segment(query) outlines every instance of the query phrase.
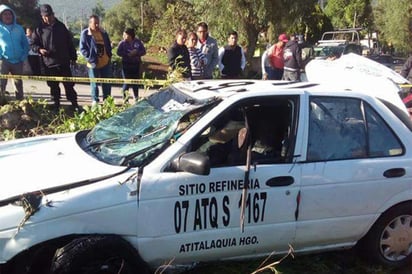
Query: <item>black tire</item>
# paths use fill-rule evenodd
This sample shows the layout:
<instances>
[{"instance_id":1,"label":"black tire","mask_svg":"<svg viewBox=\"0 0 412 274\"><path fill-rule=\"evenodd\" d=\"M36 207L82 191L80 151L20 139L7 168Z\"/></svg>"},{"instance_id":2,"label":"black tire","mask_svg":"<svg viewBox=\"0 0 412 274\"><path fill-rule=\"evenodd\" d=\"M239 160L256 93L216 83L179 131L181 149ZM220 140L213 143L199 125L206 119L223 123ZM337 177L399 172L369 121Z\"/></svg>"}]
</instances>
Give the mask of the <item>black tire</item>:
<instances>
[{"instance_id":1,"label":"black tire","mask_svg":"<svg viewBox=\"0 0 412 274\"><path fill-rule=\"evenodd\" d=\"M78 238L61 248L57 250L51 264L51 269L50 273L55 274L109 274L113 273L130 274L137 274L148 273L148 269L145 263L141 260L136 251L130 244L119 236L109 235L93 235L85 237Z\"/></svg>"},{"instance_id":2,"label":"black tire","mask_svg":"<svg viewBox=\"0 0 412 274\"><path fill-rule=\"evenodd\" d=\"M404 266L412 263L412 203L408 202L393 207L387 211L380 217L360 243L360 247L363 253L363 255L376 262L391 267L396 268Z\"/></svg>"}]
</instances>

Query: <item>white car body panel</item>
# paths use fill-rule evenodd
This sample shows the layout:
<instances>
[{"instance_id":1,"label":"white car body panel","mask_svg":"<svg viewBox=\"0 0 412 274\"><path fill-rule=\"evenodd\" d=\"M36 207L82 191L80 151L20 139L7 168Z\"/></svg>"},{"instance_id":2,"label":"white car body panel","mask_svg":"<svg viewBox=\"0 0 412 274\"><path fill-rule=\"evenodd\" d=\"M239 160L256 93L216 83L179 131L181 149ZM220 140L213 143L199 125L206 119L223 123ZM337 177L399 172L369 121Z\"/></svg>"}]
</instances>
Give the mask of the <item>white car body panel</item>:
<instances>
[{"instance_id":1,"label":"white car body panel","mask_svg":"<svg viewBox=\"0 0 412 274\"><path fill-rule=\"evenodd\" d=\"M309 62L305 68L306 77L308 81L330 85L331 88L338 86L344 88L370 94L372 96L386 100L397 106L409 115L405 105L398 94L401 90L398 85L408 82L405 78L391 69L368 58L351 53L334 60L313 60Z\"/></svg>"},{"instance_id":2,"label":"white car body panel","mask_svg":"<svg viewBox=\"0 0 412 274\"><path fill-rule=\"evenodd\" d=\"M0 200L20 194L47 188L71 183L96 177L99 177L118 172L124 168L109 165L94 159L78 147L74 138L74 134L66 134L61 136L57 135L48 137L29 138L25 140L20 140L0 143L1 174L3 178L11 178L15 175L17 170L24 167L24 172L19 172L19 184L11 184L0 192Z\"/></svg>"}]
</instances>

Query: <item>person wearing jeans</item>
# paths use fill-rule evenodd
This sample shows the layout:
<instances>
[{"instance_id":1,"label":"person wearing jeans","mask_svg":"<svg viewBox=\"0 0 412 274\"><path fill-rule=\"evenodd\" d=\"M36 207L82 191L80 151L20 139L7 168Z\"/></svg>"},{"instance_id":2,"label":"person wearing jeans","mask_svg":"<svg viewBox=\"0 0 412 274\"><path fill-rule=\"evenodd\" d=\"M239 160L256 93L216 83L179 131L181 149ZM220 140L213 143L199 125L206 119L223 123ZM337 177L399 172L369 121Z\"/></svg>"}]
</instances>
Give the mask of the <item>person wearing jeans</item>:
<instances>
[{"instance_id":1,"label":"person wearing jeans","mask_svg":"<svg viewBox=\"0 0 412 274\"><path fill-rule=\"evenodd\" d=\"M24 30L21 25L17 24L15 12L9 7L5 5L0 5L0 74L6 75L10 73L16 75L21 75L23 71L23 65L28 56L29 46ZM23 100L23 84L21 79L15 79L13 80L16 91L16 100ZM0 99L5 98L5 91L7 83L7 79L0 79Z\"/></svg>"},{"instance_id":2,"label":"person wearing jeans","mask_svg":"<svg viewBox=\"0 0 412 274\"><path fill-rule=\"evenodd\" d=\"M80 53L86 58L87 62L89 77L90 79L97 78L111 78L113 73L112 72L111 60L112 52L111 42L106 31L100 27L99 17L96 15L89 16L89 26L81 32L80 41ZM95 106L99 101L99 90L96 82L90 82L92 102ZM111 95L111 83L102 83L103 100L104 100Z\"/></svg>"},{"instance_id":3,"label":"person wearing jeans","mask_svg":"<svg viewBox=\"0 0 412 274\"><path fill-rule=\"evenodd\" d=\"M111 63L110 63L105 66L101 68L93 68L89 67L88 70L88 75L90 79L97 78L111 78L112 76L112 68ZM90 82L91 92L92 101L93 105L96 105L99 101L99 91L98 84L95 82ZM111 96L111 84L109 83L103 83L101 84L102 88L103 99L104 101L107 97Z\"/></svg>"},{"instance_id":4,"label":"person wearing jeans","mask_svg":"<svg viewBox=\"0 0 412 274\"><path fill-rule=\"evenodd\" d=\"M141 57L146 54L146 50L142 41L136 37L135 32L133 28L126 28L123 33L123 40L119 44L117 50L117 55L122 57L122 77L125 79L138 79L140 76ZM127 93L130 86L133 90L135 100L138 100L138 84L128 84L124 83L122 87L123 95L125 100L129 99Z\"/></svg>"}]
</instances>

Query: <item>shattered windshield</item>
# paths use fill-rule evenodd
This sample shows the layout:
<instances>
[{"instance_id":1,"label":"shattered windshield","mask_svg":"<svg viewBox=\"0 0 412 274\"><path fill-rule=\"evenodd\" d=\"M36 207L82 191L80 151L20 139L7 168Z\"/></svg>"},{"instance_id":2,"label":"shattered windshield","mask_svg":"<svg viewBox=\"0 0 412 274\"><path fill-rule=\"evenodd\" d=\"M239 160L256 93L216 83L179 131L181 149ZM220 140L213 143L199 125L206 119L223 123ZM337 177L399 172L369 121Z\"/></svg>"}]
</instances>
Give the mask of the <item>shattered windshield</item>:
<instances>
[{"instance_id":1,"label":"shattered windshield","mask_svg":"<svg viewBox=\"0 0 412 274\"><path fill-rule=\"evenodd\" d=\"M140 165L160 150L165 148L170 142L179 137L179 133L193 124L206 110L210 109L210 102L199 102L172 87L161 90L138 102L126 110L111 117L97 124L86 136L85 149L101 160L110 164L117 165L129 165L136 166Z\"/></svg>"}]
</instances>

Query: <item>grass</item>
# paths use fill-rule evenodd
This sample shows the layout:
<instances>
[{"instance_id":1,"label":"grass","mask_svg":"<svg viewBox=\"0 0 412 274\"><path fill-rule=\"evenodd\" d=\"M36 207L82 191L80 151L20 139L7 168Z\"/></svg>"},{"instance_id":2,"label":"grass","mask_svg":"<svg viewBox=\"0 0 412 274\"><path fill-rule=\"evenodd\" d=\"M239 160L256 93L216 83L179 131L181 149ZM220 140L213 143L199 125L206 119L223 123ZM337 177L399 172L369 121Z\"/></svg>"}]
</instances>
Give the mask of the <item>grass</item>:
<instances>
[{"instance_id":1,"label":"grass","mask_svg":"<svg viewBox=\"0 0 412 274\"><path fill-rule=\"evenodd\" d=\"M285 274L405 274L412 273L411 268L406 268L398 270L383 267L383 266L372 264L359 256L354 249L330 252L308 255L289 256L284 260L275 266L276 271L268 269L257 273L264 274L270 274L274 273ZM229 261L205 264L200 264L194 268L183 272L185 274L244 274L251 273L258 269L260 264L265 258L258 260L236 261ZM267 263L273 262L280 259L278 257L271 259Z\"/></svg>"}]
</instances>

